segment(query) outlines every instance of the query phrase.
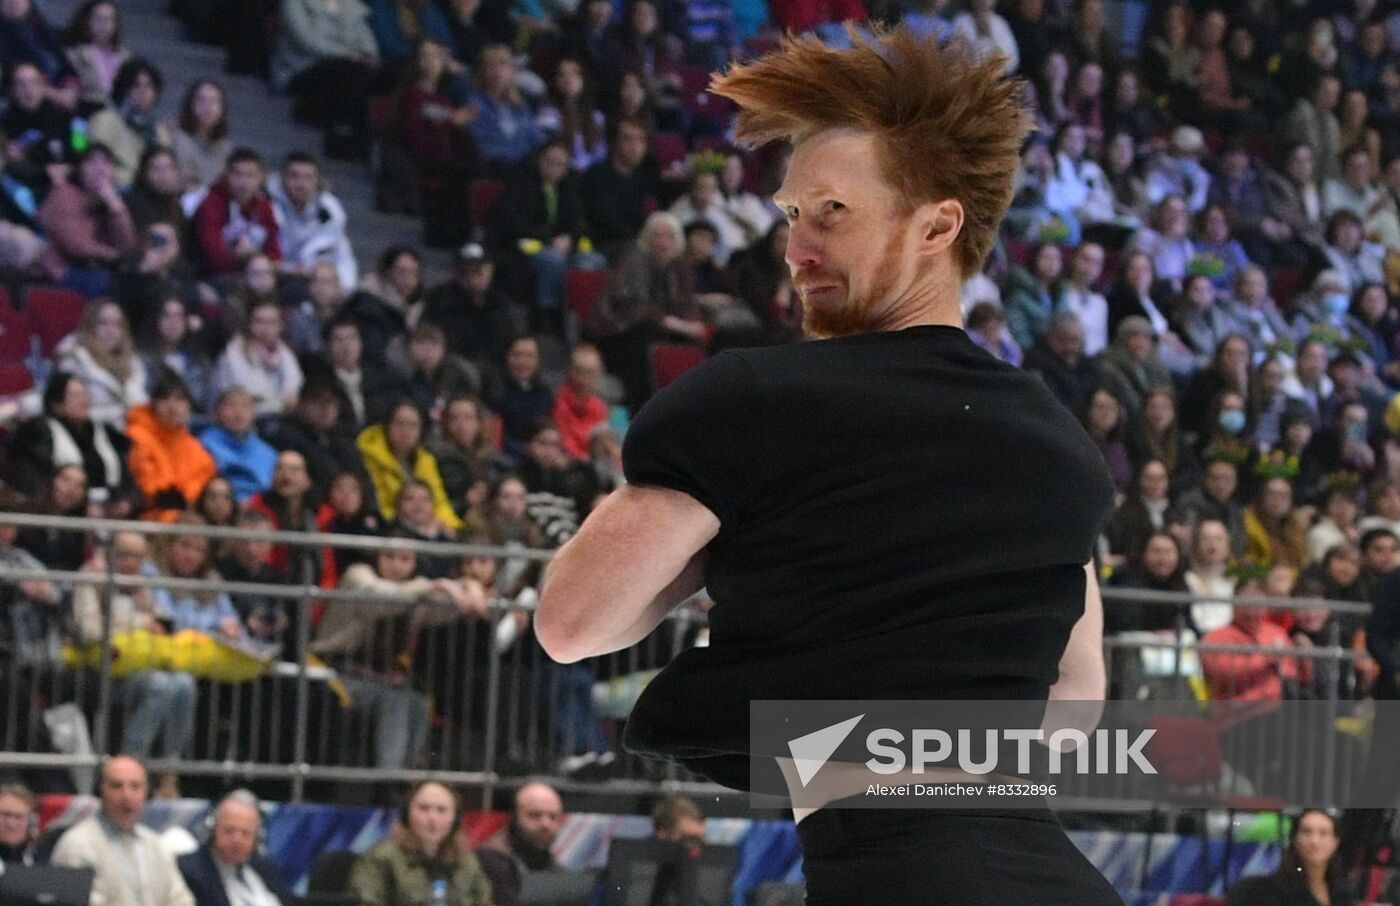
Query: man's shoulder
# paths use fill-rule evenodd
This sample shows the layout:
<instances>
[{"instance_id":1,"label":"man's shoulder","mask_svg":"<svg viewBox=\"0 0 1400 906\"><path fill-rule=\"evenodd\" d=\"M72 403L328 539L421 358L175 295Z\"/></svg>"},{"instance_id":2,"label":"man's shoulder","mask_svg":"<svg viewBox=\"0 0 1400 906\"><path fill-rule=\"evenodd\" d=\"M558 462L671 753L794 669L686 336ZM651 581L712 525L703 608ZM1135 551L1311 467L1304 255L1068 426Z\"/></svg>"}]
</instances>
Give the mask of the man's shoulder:
<instances>
[{"instance_id":1,"label":"man's shoulder","mask_svg":"<svg viewBox=\"0 0 1400 906\"><path fill-rule=\"evenodd\" d=\"M207 844L191 852L178 856L176 860L179 870L188 879L191 875L195 875L217 871L211 851Z\"/></svg>"},{"instance_id":2,"label":"man's shoulder","mask_svg":"<svg viewBox=\"0 0 1400 906\"><path fill-rule=\"evenodd\" d=\"M61 864L69 862L76 857L80 859L93 855L97 846L101 845L105 835L96 815L77 821L61 832L56 842L53 856L55 861Z\"/></svg>"}]
</instances>

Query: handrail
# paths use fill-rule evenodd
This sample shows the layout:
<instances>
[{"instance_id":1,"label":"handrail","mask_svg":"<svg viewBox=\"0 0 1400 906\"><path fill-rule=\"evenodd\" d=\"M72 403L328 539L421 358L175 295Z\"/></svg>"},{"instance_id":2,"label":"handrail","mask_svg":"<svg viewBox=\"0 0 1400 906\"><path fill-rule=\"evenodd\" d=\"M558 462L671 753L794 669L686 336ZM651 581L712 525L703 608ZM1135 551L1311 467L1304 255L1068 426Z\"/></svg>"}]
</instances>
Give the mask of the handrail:
<instances>
[{"instance_id":1,"label":"handrail","mask_svg":"<svg viewBox=\"0 0 1400 906\"><path fill-rule=\"evenodd\" d=\"M459 542L438 542L389 537L278 530L274 531L210 525L191 525L150 521L27 514L0 512L0 525L54 529L72 532L129 532L138 534L175 536L192 535L221 540L246 540L265 541L293 547L327 547L375 551L390 549L449 556L481 556L531 560L546 562L554 557L554 552L549 550L491 545L476 545Z\"/></svg>"},{"instance_id":2,"label":"handrail","mask_svg":"<svg viewBox=\"0 0 1400 906\"><path fill-rule=\"evenodd\" d=\"M1121 600L1139 604L1172 604L1225 603L1249 607L1266 607L1271 609L1299 611L1323 607L1333 612L1363 615L1370 615L1373 605L1367 603L1310 597L1306 598L1253 595L1234 595L1200 594L1188 591L1180 592L1112 587L1101 587L1101 595L1105 602Z\"/></svg>"}]
</instances>

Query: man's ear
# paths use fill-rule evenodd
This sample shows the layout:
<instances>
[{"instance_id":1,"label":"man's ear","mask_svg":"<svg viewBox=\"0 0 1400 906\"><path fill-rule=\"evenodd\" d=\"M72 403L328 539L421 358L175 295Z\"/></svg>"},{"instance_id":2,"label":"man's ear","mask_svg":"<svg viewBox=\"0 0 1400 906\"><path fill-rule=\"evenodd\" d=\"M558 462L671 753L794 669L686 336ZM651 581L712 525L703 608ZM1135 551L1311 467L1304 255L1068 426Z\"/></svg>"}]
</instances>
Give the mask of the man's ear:
<instances>
[{"instance_id":1,"label":"man's ear","mask_svg":"<svg viewBox=\"0 0 1400 906\"><path fill-rule=\"evenodd\" d=\"M930 257L944 252L950 249L960 234L964 223L964 211L961 202L955 199L945 199L940 201L927 203L915 210L914 219L919 235L917 254L921 257Z\"/></svg>"}]
</instances>

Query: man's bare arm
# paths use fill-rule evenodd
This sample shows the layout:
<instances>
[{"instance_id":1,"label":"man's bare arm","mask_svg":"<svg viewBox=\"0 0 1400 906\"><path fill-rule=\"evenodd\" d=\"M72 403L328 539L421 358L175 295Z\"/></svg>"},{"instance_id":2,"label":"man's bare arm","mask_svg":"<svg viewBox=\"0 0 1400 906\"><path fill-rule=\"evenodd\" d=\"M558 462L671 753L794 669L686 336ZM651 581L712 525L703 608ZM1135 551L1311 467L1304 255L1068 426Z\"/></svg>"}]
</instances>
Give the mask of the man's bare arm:
<instances>
[{"instance_id":1,"label":"man's bare arm","mask_svg":"<svg viewBox=\"0 0 1400 906\"><path fill-rule=\"evenodd\" d=\"M577 535L561 548L547 570L536 620L536 635L549 656L564 664L627 647L645 638L675 606L702 587L706 545L719 531L719 520L710 510L685 493L668 489L627 484L606 498L585 520Z\"/></svg>"},{"instance_id":2,"label":"man's bare arm","mask_svg":"<svg viewBox=\"0 0 1400 906\"><path fill-rule=\"evenodd\" d=\"M1048 737L1054 730L1071 728L1090 733L1097 727L1102 715L1107 683L1103 654L1103 622L1102 601L1093 560L1084 566L1086 576L1085 605L1083 613L1073 628L1059 665L1059 679L1050 689L1048 705L1042 727Z\"/></svg>"}]
</instances>

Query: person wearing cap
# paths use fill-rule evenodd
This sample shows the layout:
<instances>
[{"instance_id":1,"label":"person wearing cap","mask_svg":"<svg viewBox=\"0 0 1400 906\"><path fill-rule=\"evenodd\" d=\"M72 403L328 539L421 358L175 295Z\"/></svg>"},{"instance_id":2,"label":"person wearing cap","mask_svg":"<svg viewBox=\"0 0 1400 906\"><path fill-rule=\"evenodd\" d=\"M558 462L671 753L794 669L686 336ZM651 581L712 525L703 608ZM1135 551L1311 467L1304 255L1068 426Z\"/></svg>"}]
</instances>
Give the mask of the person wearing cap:
<instances>
[{"instance_id":1,"label":"person wearing cap","mask_svg":"<svg viewBox=\"0 0 1400 906\"><path fill-rule=\"evenodd\" d=\"M510 339L522 331L529 314L494 284L495 265L481 244L470 242L458 249L456 267L450 280L434 288L428 293L422 318L423 322L437 324L451 340L453 351L466 357L480 367L489 367L502 356Z\"/></svg>"},{"instance_id":2,"label":"person wearing cap","mask_svg":"<svg viewBox=\"0 0 1400 906\"><path fill-rule=\"evenodd\" d=\"M1130 418L1135 420L1141 411L1146 393L1155 388L1172 386L1171 374L1161 362L1156 349L1156 336L1149 321L1145 317L1134 315L1123 319L1118 326L1114 343L1105 349L1099 359L1105 387L1125 406Z\"/></svg>"},{"instance_id":3,"label":"person wearing cap","mask_svg":"<svg viewBox=\"0 0 1400 906\"><path fill-rule=\"evenodd\" d=\"M1199 161L1207 151L1203 133L1194 126L1179 126L1172 132L1168 150L1158 154L1150 165L1146 180L1148 203L1155 205L1172 194L1184 197L1192 214L1199 213L1206 205L1212 178Z\"/></svg>"},{"instance_id":4,"label":"person wearing cap","mask_svg":"<svg viewBox=\"0 0 1400 906\"><path fill-rule=\"evenodd\" d=\"M1303 143L1312 151L1319 178L1324 181L1340 175L1338 153L1340 146L1340 124L1335 113L1341 95L1341 82L1335 74L1323 72L1317 76L1307 97L1299 98L1294 108L1282 122L1279 133L1280 143L1284 148Z\"/></svg>"}]
</instances>

